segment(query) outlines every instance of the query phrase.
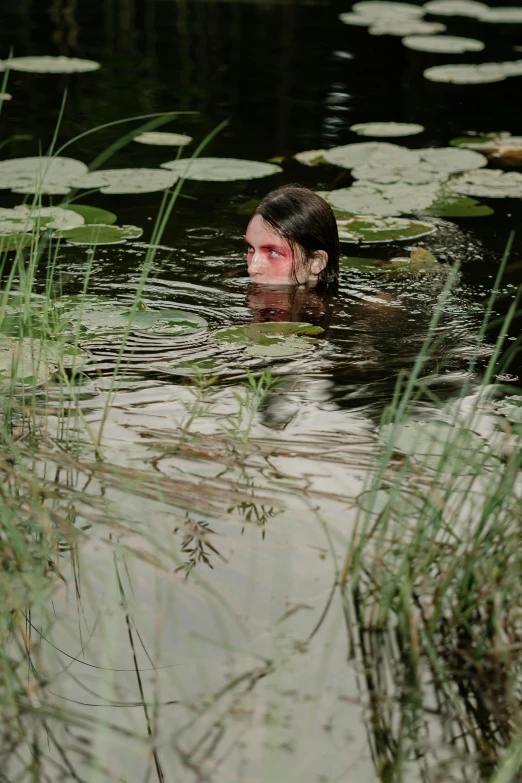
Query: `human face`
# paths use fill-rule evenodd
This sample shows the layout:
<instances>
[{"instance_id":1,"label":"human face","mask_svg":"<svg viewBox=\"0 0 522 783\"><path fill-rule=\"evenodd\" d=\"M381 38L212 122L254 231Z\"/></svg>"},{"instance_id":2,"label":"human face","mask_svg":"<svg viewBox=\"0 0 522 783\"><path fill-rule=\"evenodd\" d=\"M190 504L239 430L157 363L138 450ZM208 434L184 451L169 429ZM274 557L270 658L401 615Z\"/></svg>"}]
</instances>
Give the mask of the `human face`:
<instances>
[{"instance_id":1,"label":"human face","mask_svg":"<svg viewBox=\"0 0 522 783\"><path fill-rule=\"evenodd\" d=\"M292 250L287 240L282 237L259 215L255 215L249 223L245 237L245 241L247 245L247 258L248 272L253 282L261 284L277 285L286 284L303 284L307 282L310 275L306 264L302 259L302 250L296 260L295 278L292 272L294 266Z\"/></svg>"}]
</instances>

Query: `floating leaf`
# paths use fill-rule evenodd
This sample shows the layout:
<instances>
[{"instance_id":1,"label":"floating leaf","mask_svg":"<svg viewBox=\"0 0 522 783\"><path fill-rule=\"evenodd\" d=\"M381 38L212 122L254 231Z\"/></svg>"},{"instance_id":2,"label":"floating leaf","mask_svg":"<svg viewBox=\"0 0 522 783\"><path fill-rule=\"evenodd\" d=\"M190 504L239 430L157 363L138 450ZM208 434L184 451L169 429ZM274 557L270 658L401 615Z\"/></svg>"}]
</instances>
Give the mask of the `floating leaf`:
<instances>
[{"instance_id":1,"label":"floating leaf","mask_svg":"<svg viewBox=\"0 0 522 783\"><path fill-rule=\"evenodd\" d=\"M387 142L361 142L357 143L344 145L325 150L323 157L328 163L349 169L362 164L371 163L374 165L388 165L391 159L397 160L405 153L410 152L399 145Z\"/></svg>"},{"instance_id":2,"label":"floating leaf","mask_svg":"<svg viewBox=\"0 0 522 783\"><path fill-rule=\"evenodd\" d=\"M87 165L72 158L60 157L53 157L29 157L0 161L0 189L11 188L15 193L30 194L41 194L60 195L67 194L70 190L74 181L88 171Z\"/></svg>"},{"instance_id":3,"label":"floating leaf","mask_svg":"<svg viewBox=\"0 0 522 783\"><path fill-rule=\"evenodd\" d=\"M135 313L127 315L128 319L132 325L133 330L147 331L157 335L172 336L176 336L195 333L203 330L208 327L208 322L202 317L194 313L177 309L166 309L154 311L147 308L144 310L137 310Z\"/></svg>"},{"instance_id":4,"label":"floating leaf","mask_svg":"<svg viewBox=\"0 0 522 783\"><path fill-rule=\"evenodd\" d=\"M319 150L311 150L298 153L292 157L304 165L311 166L317 166L321 164L326 162L324 158L325 149L321 149Z\"/></svg>"},{"instance_id":5,"label":"floating leaf","mask_svg":"<svg viewBox=\"0 0 522 783\"><path fill-rule=\"evenodd\" d=\"M370 158L367 163L353 167L352 176L359 180L367 180L384 184L400 183L409 184L426 184L445 180L449 174L485 167L487 163L486 157L475 151L464 149L460 147L448 147L446 148L429 148L414 150L403 149L402 153L386 164L374 162L375 158Z\"/></svg>"},{"instance_id":6,"label":"floating leaf","mask_svg":"<svg viewBox=\"0 0 522 783\"><path fill-rule=\"evenodd\" d=\"M100 208L82 204L68 204L65 208L82 216L84 220L85 224L100 224L111 225L115 223L118 217L113 213Z\"/></svg>"},{"instance_id":7,"label":"floating leaf","mask_svg":"<svg viewBox=\"0 0 522 783\"><path fill-rule=\"evenodd\" d=\"M287 322L252 323L244 327L234 327L218 330L209 338L216 342L223 342L241 346L247 346L246 354L251 356L280 357L292 356L310 350L317 342L310 336L319 334L325 331L320 327L305 323Z\"/></svg>"},{"instance_id":8,"label":"floating leaf","mask_svg":"<svg viewBox=\"0 0 522 783\"><path fill-rule=\"evenodd\" d=\"M100 63L91 60L72 58L61 56L56 57L50 56L30 56L26 57L12 57L7 63L11 70L16 71L38 73L80 73L89 72L97 70L101 67Z\"/></svg>"},{"instance_id":9,"label":"floating leaf","mask_svg":"<svg viewBox=\"0 0 522 783\"><path fill-rule=\"evenodd\" d=\"M420 263L429 262L436 262L435 256L424 248L420 247L410 253L410 260L414 262L422 262Z\"/></svg>"},{"instance_id":10,"label":"floating leaf","mask_svg":"<svg viewBox=\"0 0 522 783\"><path fill-rule=\"evenodd\" d=\"M410 4L397 2L387 2L376 0L363 1L355 4L352 8L352 12L343 13L339 15L339 19L346 24L358 26L365 26L369 27L379 22L386 22L390 21L396 24L416 19L422 16L424 12L422 7Z\"/></svg>"},{"instance_id":11,"label":"floating leaf","mask_svg":"<svg viewBox=\"0 0 522 783\"><path fill-rule=\"evenodd\" d=\"M488 7L480 16L480 20L487 23L512 24L522 24L522 8L518 7Z\"/></svg>"},{"instance_id":12,"label":"floating leaf","mask_svg":"<svg viewBox=\"0 0 522 783\"><path fill-rule=\"evenodd\" d=\"M130 194L147 193L165 190L173 185L179 179L175 173L153 168L137 168L135 169L114 169L100 170L86 174L74 182L75 187L84 189L99 188L102 194Z\"/></svg>"},{"instance_id":13,"label":"floating leaf","mask_svg":"<svg viewBox=\"0 0 522 783\"><path fill-rule=\"evenodd\" d=\"M47 228L60 229L74 228L83 225L83 218L79 215L59 207L38 207L30 208L24 205L13 208L0 208L0 234L23 233L43 230Z\"/></svg>"},{"instance_id":14,"label":"floating leaf","mask_svg":"<svg viewBox=\"0 0 522 783\"><path fill-rule=\"evenodd\" d=\"M434 232L437 228L429 223L394 217L357 216L337 219L340 241L363 243L376 243L391 242L414 239Z\"/></svg>"},{"instance_id":15,"label":"floating leaf","mask_svg":"<svg viewBox=\"0 0 522 783\"><path fill-rule=\"evenodd\" d=\"M488 5L474 0L432 0L423 6L424 12L435 15L450 16L459 16L480 19L484 13L488 11Z\"/></svg>"},{"instance_id":16,"label":"floating leaf","mask_svg":"<svg viewBox=\"0 0 522 783\"><path fill-rule=\"evenodd\" d=\"M109 334L125 333L129 330L148 332L152 334L166 336L177 336L195 333L208 327L207 321L199 315L191 312L177 309L152 310L147 308L133 310L117 301L97 296L79 296L63 297L53 303L53 308L63 322L71 322L74 331L80 326L83 336L89 339Z\"/></svg>"},{"instance_id":17,"label":"floating leaf","mask_svg":"<svg viewBox=\"0 0 522 783\"><path fill-rule=\"evenodd\" d=\"M494 210L490 207L482 204L475 199L449 191L442 187L437 197L430 207L426 208L423 213L439 217L484 217L494 214Z\"/></svg>"},{"instance_id":18,"label":"floating leaf","mask_svg":"<svg viewBox=\"0 0 522 783\"><path fill-rule=\"evenodd\" d=\"M35 339L28 339L16 340L5 337L0 340L0 384L6 385L11 383L32 385L44 383L49 379L50 375L49 361L43 343Z\"/></svg>"},{"instance_id":19,"label":"floating leaf","mask_svg":"<svg viewBox=\"0 0 522 783\"><path fill-rule=\"evenodd\" d=\"M418 124L412 123L382 122L369 122L367 123L361 123L350 126L350 130L362 136L385 137L404 137L418 134L424 131L424 126ZM325 151L316 151L320 153Z\"/></svg>"},{"instance_id":20,"label":"floating leaf","mask_svg":"<svg viewBox=\"0 0 522 783\"><path fill-rule=\"evenodd\" d=\"M184 179L199 181L225 181L246 180L260 178L279 173L283 170L277 165L268 163L230 158L216 158L209 157L205 158L182 159L163 163L162 167L171 170Z\"/></svg>"},{"instance_id":21,"label":"floating leaf","mask_svg":"<svg viewBox=\"0 0 522 783\"><path fill-rule=\"evenodd\" d=\"M522 198L522 174L515 172L506 172L496 169L486 169L484 170L469 172L453 179L448 182L448 188L458 193L474 195L490 198Z\"/></svg>"},{"instance_id":22,"label":"floating leaf","mask_svg":"<svg viewBox=\"0 0 522 783\"><path fill-rule=\"evenodd\" d=\"M494 403L497 413L501 414L507 418L512 424L522 424L522 395L510 395L501 400Z\"/></svg>"},{"instance_id":23,"label":"floating leaf","mask_svg":"<svg viewBox=\"0 0 522 783\"><path fill-rule=\"evenodd\" d=\"M398 258L393 258L388 260L380 259L344 256L340 257L340 268L349 271L356 271L363 274L385 274L388 276L392 276L396 274L410 274L429 271L428 272L438 271L440 267L439 263L432 257L431 259L413 259L410 253L410 257Z\"/></svg>"},{"instance_id":24,"label":"floating leaf","mask_svg":"<svg viewBox=\"0 0 522 783\"><path fill-rule=\"evenodd\" d=\"M147 145L162 146L185 146L189 144L193 141L193 137L183 134L179 134L167 132L145 132L135 137L134 141Z\"/></svg>"},{"instance_id":25,"label":"floating leaf","mask_svg":"<svg viewBox=\"0 0 522 783\"><path fill-rule=\"evenodd\" d=\"M80 245L100 245L117 244L125 241L128 239L139 238L143 232L141 228L134 226L118 226L102 224L90 224L67 230L62 230L53 234L54 238L64 239L71 244Z\"/></svg>"},{"instance_id":26,"label":"floating leaf","mask_svg":"<svg viewBox=\"0 0 522 783\"><path fill-rule=\"evenodd\" d=\"M382 426L379 431L379 436L387 445L391 443L393 447L410 455L418 462L441 471L464 474L475 471L478 466L498 465L499 461L487 451L487 443L472 431L454 426L445 422L438 421L411 421L398 426L391 424Z\"/></svg>"},{"instance_id":27,"label":"floating leaf","mask_svg":"<svg viewBox=\"0 0 522 783\"><path fill-rule=\"evenodd\" d=\"M434 82L458 84L480 84L498 82L503 80L510 76L522 76L522 60L517 61L500 63L486 63L469 65L464 64L435 66L424 71L424 77L429 80Z\"/></svg>"},{"instance_id":28,"label":"floating leaf","mask_svg":"<svg viewBox=\"0 0 522 783\"><path fill-rule=\"evenodd\" d=\"M10 93L4 92L0 92L0 102L3 101L8 101L12 100L12 96Z\"/></svg>"},{"instance_id":29,"label":"floating leaf","mask_svg":"<svg viewBox=\"0 0 522 783\"><path fill-rule=\"evenodd\" d=\"M31 234L19 233L14 233L10 234L0 234L0 255L5 252L14 250L18 251L26 247L30 246L33 240L33 236Z\"/></svg>"},{"instance_id":30,"label":"floating leaf","mask_svg":"<svg viewBox=\"0 0 522 783\"><path fill-rule=\"evenodd\" d=\"M395 18L400 17L416 18L422 16L424 13L422 6L389 0L362 0L353 5L352 10L358 13L374 16L379 19L388 16Z\"/></svg>"},{"instance_id":31,"label":"floating leaf","mask_svg":"<svg viewBox=\"0 0 522 783\"><path fill-rule=\"evenodd\" d=\"M507 165L516 166L522 165L522 137L513 137L508 133L502 132L497 134L493 134L483 135L479 137L462 137L452 140L450 144L465 147L479 151L488 157L500 160Z\"/></svg>"},{"instance_id":32,"label":"floating leaf","mask_svg":"<svg viewBox=\"0 0 522 783\"><path fill-rule=\"evenodd\" d=\"M389 21L380 21L379 24L369 29L369 33L373 35L392 35L401 37L411 35L428 35L445 32L446 26L440 23L434 22L428 22L420 20L409 20L399 21L390 19Z\"/></svg>"},{"instance_id":33,"label":"floating leaf","mask_svg":"<svg viewBox=\"0 0 522 783\"><path fill-rule=\"evenodd\" d=\"M476 52L481 51L485 48L485 44L479 40L468 38L454 36L438 35L410 35L403 38L402 42L405 47L413 50L434 53L445 53L450 54L455 53Z\"/></svg>"}]
</instances>

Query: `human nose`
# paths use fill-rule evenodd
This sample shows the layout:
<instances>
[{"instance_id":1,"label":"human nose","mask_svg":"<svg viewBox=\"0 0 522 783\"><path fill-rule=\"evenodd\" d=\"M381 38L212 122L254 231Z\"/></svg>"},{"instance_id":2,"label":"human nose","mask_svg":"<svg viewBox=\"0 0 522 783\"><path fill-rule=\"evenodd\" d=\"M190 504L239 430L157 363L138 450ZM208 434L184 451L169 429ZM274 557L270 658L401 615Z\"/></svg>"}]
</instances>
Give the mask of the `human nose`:
<instances>
[{"instance_id":1,"label":"human nose","mask_svg":"<svg viewBox=\"0 0 522 783\"><path fill-rule=\"evenodd\" d=\"M264 270L264 263L261 254L258 252L254 252L251 256L249 260L248 268L249 274L253 275L262 273Z\"/></svg>"}]
</instances>

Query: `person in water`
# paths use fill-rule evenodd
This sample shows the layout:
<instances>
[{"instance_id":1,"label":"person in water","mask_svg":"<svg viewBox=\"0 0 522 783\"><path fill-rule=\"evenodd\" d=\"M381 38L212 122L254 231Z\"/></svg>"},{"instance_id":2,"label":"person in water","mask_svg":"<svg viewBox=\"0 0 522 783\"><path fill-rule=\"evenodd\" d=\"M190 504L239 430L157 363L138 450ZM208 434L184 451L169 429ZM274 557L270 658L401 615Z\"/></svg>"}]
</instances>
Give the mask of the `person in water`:
<instances>
[{"instance_id":1,"label":"person in water","mask_svg":"<svg viewBox=\"0 0 522 783\"><path fill-rule=\"evenodd\" d=\"M292 184L280 187L266 195L257 206L249 223L246 234L248 272L253 283L268 285L293 285L313 287L329 287L337 281L339 266L339 241L337 225L332 210L326 201L311 190L301 185Z\"/></svg>"}]
</instances>

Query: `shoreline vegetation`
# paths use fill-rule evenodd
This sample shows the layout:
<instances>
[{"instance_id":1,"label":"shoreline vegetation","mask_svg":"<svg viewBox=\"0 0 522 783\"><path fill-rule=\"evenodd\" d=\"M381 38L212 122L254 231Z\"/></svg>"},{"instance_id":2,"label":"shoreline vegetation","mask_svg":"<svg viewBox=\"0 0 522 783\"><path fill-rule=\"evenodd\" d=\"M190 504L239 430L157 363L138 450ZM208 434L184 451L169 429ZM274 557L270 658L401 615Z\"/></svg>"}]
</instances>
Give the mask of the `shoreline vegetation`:
<instances>
[{"instance_id":1,"label":"shoreline vegetation","mask_svg":"<svg viewBox=\"0 0 522 783\"><path fill-rule=\"evenodd\" d=\"M459 272L457 263L446 276L427 335L412 368L398 377L394 395L377 426L292 440L260 426L257 416L285 379L269 367L242 375L225 405L220 375L193 364L180 387L172 426L118 424L121 376L125 373L125 353L156 251L182 186L182 178L164 196L133 301L119 325L113 368L93 391L106 401L93 417L83 381L89 372L81 325L95 251L88 256L81 300L65 310L55 270L59 245L34 225L27 245L3 253L0 322L7 364L2 365L0 639L1 781L126 780L127 771L115 771L113 759L129 753L148 780L226 781L228 760L219 743L239 714L249 717L271 740L254 744L266 774L278 774L277 713L292 696L289 656L313 656L316 700L329 667L327 646L319 650L319 639L339 638L347 668L360 676L354 714L367 729L371 761L381 781L402 781L414 769L461 769L466 780L512 781L522 763L520 716L522 606L520 396L509 397L493 378L508 367L519 347L506 351L503 336L519 312L519 291L512 302L484 370L472 357L459 396L443 404L429 388L423 370L439 343L437 324ZM303 602L281 600L265 627L247 632L226 573L236 549L255 539L250 554L270 567L262 546L275 557L303 526L321 555L321 583ZM185 602L208 622L193 623L178 662L176 638L167 664L161 640L169 605ZM511 235L477 337L478 350L493 325L496 299L514 239ZM290 554L263 583L286 597L293 578ZM96 169L137 134L158 129L167 118L156 117L138 127L96 160ZM190 688L184 679L196 638L215 635L208 643L219 651L191 661ZM252 693L268 688L264 716L253 718ZM290 655L280 628L298 620ZM441 739L456 752L439 761L433 749ZM43 266L46 270L43 295L35 290ZM431 401L429 415L419 415L421 399ZM81 668L97 679L78 681ZM181 324L197 332L200 322ZM148 610L148 636L141 631ZM239 566L246 591L250 584Z\"/></svg>"}]
</instances>

